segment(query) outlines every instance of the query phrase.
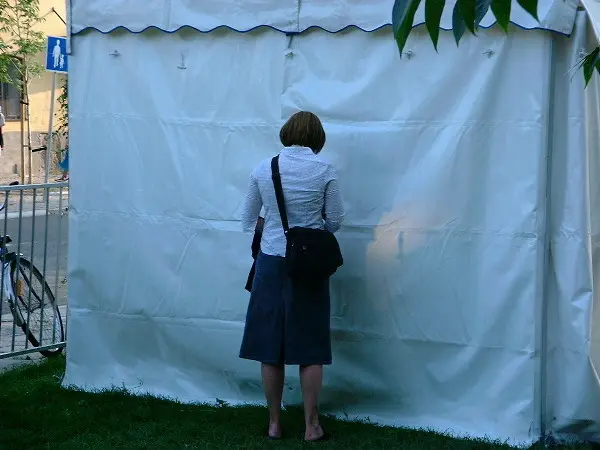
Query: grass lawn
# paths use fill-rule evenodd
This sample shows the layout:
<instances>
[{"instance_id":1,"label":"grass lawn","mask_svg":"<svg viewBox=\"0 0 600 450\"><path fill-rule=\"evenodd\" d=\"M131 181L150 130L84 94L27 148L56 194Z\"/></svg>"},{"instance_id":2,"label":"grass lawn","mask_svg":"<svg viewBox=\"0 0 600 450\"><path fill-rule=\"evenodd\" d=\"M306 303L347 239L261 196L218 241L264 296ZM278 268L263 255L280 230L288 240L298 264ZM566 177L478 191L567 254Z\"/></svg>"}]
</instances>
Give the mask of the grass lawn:
<instances>
[{"instance_id":1,"label":"grass lawn","mask_svg":"<svg viewBox=\"0 0 600 450\"><path fill-rule=\"evenodd\" d=\"M60 388L60 380L64 371L65 360L61 357L47 361L40 365L32 365L0 374L0 449L193 449L241 449L262 448L292 449L296 448L365 449L449 449L464 450L509 449L507 445L458 440L432 433L374 426L369 424L351 423L324 418L324 426L332 436L331 441L309 444L302 442L302 413L298 408L284 412L284 426L288 436L282 441L268 441L262 437L266 416L265 409L255 407L219 408L200 405L185 405L149 397L134 397L121 392L108 392L93 394ZM581 445L571 449L590 449L594 447Z\"/></svg>"}]
</instances>

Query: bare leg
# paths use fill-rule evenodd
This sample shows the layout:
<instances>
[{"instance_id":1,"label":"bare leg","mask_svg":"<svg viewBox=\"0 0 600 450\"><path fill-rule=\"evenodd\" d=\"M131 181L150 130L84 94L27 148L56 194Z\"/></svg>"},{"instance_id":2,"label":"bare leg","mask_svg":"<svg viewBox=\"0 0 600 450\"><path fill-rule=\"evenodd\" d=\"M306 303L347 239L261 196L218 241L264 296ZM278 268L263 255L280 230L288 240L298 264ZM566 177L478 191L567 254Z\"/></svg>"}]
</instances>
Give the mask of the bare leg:
<instances>
[{"instance_id":1,"label":"bare leg","mask_svg":"<svg viewBox=\"0 0 600 450\"><path fill-rule=\"evenodd\" d=\"M282 400L285 370L283 365L279 366L278 365L262 364L261 368L263 384L269 411L269 436L277 438L281 436L282 432L281 427L281 406Z\"/></svg>"},{"instance_id":2,"label":"bare leg","mask_svg":"<svg viewBox=\"0 0 600 450\"><path fill-rule=\"evenodd\" d=\"M300 366L300 378L304 404L305 418L305 440L311 441L319 439L325 434L320 424L318 410L319 396L322 388L323 368L321 365L312 365L310 366Z\"/></svg>"}]
</instances>

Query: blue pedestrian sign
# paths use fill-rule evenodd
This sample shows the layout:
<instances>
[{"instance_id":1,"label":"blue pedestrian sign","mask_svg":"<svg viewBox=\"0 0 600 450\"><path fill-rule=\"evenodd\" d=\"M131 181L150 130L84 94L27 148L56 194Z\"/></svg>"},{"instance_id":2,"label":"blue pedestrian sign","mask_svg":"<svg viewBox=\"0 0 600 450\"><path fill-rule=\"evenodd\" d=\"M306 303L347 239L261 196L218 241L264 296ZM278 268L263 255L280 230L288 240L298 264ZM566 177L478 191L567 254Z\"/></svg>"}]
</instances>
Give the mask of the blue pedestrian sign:
<instances>
[{"instance_id":1,"label":"blue pedestrian sign","mask_svg":"<svg viewBox=\"0 0 600 450\"><path fill-rule=\"evenodd\" d=\"M62 37L47 36L46 70L51 72L68 73L67 38Z\"/></svg>"}]
</instances>

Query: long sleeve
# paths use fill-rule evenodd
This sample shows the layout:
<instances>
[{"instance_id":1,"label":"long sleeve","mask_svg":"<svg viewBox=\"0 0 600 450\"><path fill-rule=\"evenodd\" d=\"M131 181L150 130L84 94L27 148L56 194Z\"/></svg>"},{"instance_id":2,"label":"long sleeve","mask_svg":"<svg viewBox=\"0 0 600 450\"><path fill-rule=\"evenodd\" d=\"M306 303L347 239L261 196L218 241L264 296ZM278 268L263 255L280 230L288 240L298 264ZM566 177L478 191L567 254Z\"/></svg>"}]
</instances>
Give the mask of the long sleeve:
<instances>
[{"instance_id":1,"label":"long sleeve","mask_svg":"<svg viewBox=\"0 0 600 450\"><path fill-rule=\"evenodd\" d=\"M257 179L254 173L250 177L248 188L245 199L242 215L242 227L244 232L254 232L261 209L263 204L258 185Z\"/></svg>"},{"instance_id":2,"label":"long sleeve","mask_svg":"<svg viewBox=\"0 0 600 450\"><path fill-rule=\"evenodd\" d=\"M325 229L333 233L339 230L342 224L344 216L343 200L342 199L338 183L336 179L332 179L327 185L325 191L324 211Z\"/></svg>"}]
</instances>

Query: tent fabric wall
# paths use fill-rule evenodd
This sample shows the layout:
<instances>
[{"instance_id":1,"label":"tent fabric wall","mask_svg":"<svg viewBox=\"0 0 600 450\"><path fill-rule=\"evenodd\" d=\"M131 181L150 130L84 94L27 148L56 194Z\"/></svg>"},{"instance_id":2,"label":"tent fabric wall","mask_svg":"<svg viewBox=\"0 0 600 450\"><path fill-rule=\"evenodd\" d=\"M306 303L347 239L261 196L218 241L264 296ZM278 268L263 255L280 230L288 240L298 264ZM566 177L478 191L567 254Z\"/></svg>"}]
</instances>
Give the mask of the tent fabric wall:
<instances>
[{"instance_id":1,"label":"tent fabric wall","mask_svg":"<svg viewBox=\"0 0 600 450\"><path fill-rule=\"evenodd\" d=\"M244 34L222 29L206 35L188 29L171 35L151 30L140 34L85 32L75 36L70 82L71 146L85 151L73 152L69 258L70 296L68 359L65 384L91 389L115 386L190 401L262 402L258 365L236 358L248 299L243 287L250 264L250 237L239 232L240 209L249 172L256 163L278 151L277 130L293 110L310 109L322 116L328 135L327 157L338 167L347 210L347 221L339 236L348 263L332 281L334 364L327 372L323 406L326 411L390 424L448 430L458 433L527 442L535 441L540 425L535 395L539 373L539 332L541 271L549 94L548 83L552 35L541 31L485 31L456 47L451 33L442 33L438 56L423 30L416 30L410 42L414 58L400 60L388 27L369 34L353 28L334 35L316 29L290 38L265 28ZM298 402L301 394L294 374L287 380L286 402ZM528 61L528 77L522 77L522 61Z\"/></svg>"},{"instance_id":2,"label":"tent fabric wall","mask_svg":"<svg viewBox=\"0 0 600 450\"><path fill-rule=\"evenodd\" d=\"M71 0L73 40L69 143L77 150L72 157L69 267L69 336L65 384L90 389L118 386L186 401L263 402L256 364L236 358L248 299L243 287L249 266L249 237L239 231L241 203L251 167L279 150L278 127L297 109L311 109L322 117L329 137L325 156L339 168L348 219L339 236L348 263L332 281L334 364L327 372L323 407L328 412L395 425L421 427L527 443L536 439L541 429L563 436L600 440L600 313L597 284L600 276L600 147L600 86L596 78L585 91L580 77L570 69L596 40L580 12L572 38L513 28L508 36L493 28L468 37L456 48L451 33L441 33L439 54L435 53L424 29L415 30L407 43L414 56L400 60L388 24L392 1L378 1L366 9L359 0L289 0L203 1L175 0L127 1ZM541 28L571 34L577 0L540 0L540 25L516 6L511 20L521 28ZM298 379L289 377L285 402L300 401ZM450 29L449 15L441 24ZM488 14L482 25L494 23Z\"/></svg>"},{"instance_id":3,"label":"tent fabric wall","mask_svg":"<svg viewBox=\"0 0 600 450\"><path fill-rule=\"evenodd\" d=\"M548 357L547 416L550 428L558 435L583 438L600 442L600 385L597 374L600 367L600 291L598 287L600 272L600 135L600 85L596 76L586 89L581 74L573 70L580 58L598 43L592 28L586 24L586 15L580 12L572 39L556 39L555 68L554 119L552 149L550 234L551 238L549 269L547 276L548 288Z\"/></svg>"},{"instance_id":4,"label":"tent fabric wall","mask_svg":"<svg viewBox=\"0 0 600 450\"><path fill-rule=\"evenodd\" d=\"M585 9L588 15L591 24L595 34L596 40L600 41L600 0L581 0L581 3Z\"/></svg>"},{"instance_id":5,"label":"tent fabric wall","mask_svg":"<svg viewBox=\"0 0 600 450\"><path fill-rule=\"evenodd\" d=\"M71 0L72 33L77 33L90 27L106 33L120 26L134 32L140 32L151 26L171 32L185 26L202 31L210 31L222 26L241 31L247 31L263 25L285 32L301 32L312 27L318 27L331 32L336 32L351 26L358 27L365 31L371 31L390 24L394 0L327 0L204 0L200 2L192 0ZM532 18L516 1L512 0L511 22L523 28L529 29L540 28L570 35L579 0L540 0L538 7L539 22ZM452 29L452 9L457 0L448 0L441 22L442 29ZM490 11L481 22L482 27L491 27L496 21ZM424 5L420 6L415 18L415 25L424 24Z\"/></svg>"}]
</instances>

